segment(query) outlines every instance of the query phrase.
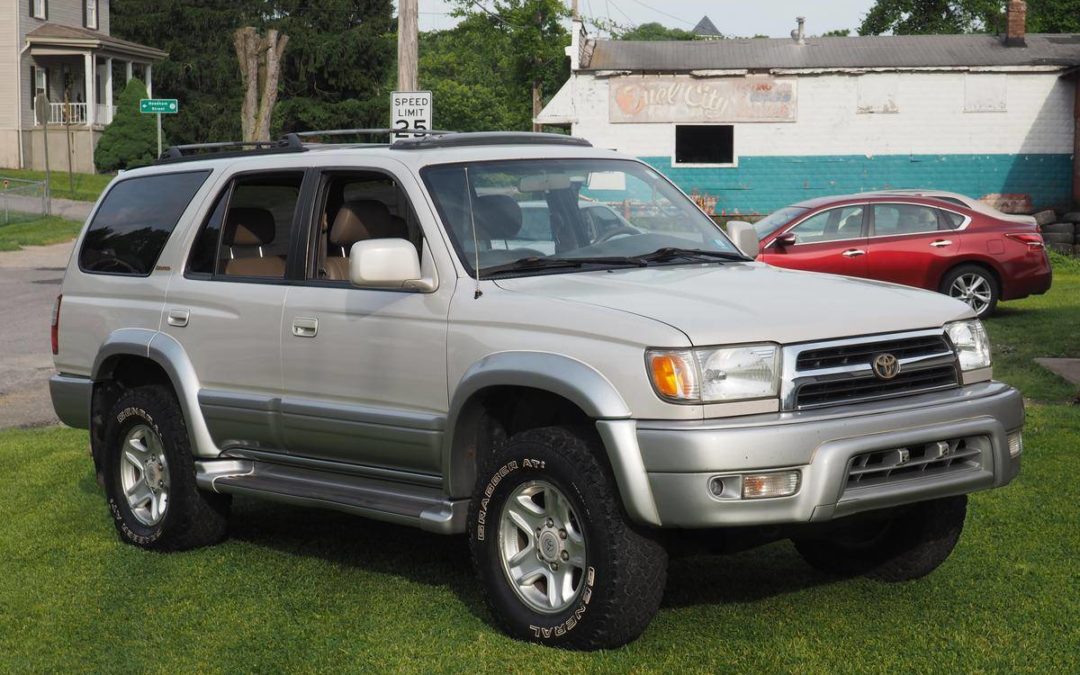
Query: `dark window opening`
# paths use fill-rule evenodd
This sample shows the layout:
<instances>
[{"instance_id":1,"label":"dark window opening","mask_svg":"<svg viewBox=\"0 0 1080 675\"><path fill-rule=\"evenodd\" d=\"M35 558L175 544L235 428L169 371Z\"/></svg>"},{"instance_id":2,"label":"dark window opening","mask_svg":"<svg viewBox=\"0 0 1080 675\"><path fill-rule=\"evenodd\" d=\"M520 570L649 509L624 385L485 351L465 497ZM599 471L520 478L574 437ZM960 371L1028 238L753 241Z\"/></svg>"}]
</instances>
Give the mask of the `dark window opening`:
<instances>
[{"instance_id":1,"label":"dark window opening","mask_svg":"<svg viewBox=\"0 0 1080 675\"><path fill-rule=\"evenodd\" d=\"M84 272L142 276L149 275L182 214L195 194L209 175L209 171L151 175L123 180L111 187L98 209L84 239L79 256L80 267Z\"/></svg>"},{"instance_id":2,"label":"dark window opening","mask_svg":"<svg viewBox=\"0 0 1080 675\"><path fill-rule=\"evenodd\" d=\"M730 125L676 125L675 164L735 164L734 141L734 127Z\"/></svg>"}]
</instances>

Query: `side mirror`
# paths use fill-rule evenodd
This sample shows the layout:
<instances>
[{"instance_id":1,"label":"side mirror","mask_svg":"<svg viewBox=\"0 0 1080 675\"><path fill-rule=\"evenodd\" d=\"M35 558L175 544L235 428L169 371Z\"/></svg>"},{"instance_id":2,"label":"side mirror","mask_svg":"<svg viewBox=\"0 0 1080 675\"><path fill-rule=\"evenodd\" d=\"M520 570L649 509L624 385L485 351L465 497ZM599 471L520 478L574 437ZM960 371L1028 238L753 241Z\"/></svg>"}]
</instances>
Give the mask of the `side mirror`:
<instances>
[{"instance_id":1,"label":"side mirror","mask_svg":"<svg viewBox=\"0 0 1080 675\"><path fill-rule=\"evenodd\" d=\"M354 243L350 250L349 267L350 282L355 286L365 288L398 288L425 291L433 291L436 285L432 279L422 277L420 260L414 245L405 239L371 239Z\"/></svg>"},{"instance_id":2,"label":"side mirror","mask_svg":"<svg viewBox=\"0 0 1080 675\"><path fill-rule=\"evenodd\" d=\"M727 224L727 233L741 252L749 257L754 258L759 254L760 244L757 233L752 224L742 221L729 221Z\"/></svg>"},{"instance_id":3,"label":"side mirror","mask_svg":"<svg viewBox=\"0 0 1080 675\"><path fill-rule=\"evenodd\" d=\"M776 246L781 248L794 245L798 239L794 233L788 232L778 236L774 240Z\"/></svg>"}]
</instances>

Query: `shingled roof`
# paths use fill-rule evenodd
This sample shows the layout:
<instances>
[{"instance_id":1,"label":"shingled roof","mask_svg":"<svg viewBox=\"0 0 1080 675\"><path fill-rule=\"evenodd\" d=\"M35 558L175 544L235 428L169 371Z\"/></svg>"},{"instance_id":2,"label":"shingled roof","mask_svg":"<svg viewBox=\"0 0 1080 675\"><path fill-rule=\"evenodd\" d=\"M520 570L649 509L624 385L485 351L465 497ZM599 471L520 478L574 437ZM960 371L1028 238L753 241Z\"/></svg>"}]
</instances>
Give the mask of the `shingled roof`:
<instances>
[{"instance_id":1,"label":"shingled roof","mask_svg":"<svg viewBox=\"0 0 1080 675\"><path fill-rule=\"evenodd\" d=\"M722 35L718 29L707 15L703 17L691 31L695 35L703 37L722 37Z\"/></svg>"},{"instance_id":2,"label":"shingled roof","mask_svg":"<svg viewBox=\"0 0 1080 675\"><path fill-rule=\"evenodd\" d=\"M769 70L782 69L821 69L826 70L878 68L1022 67L1039 66L1080 67L1080 34L1027 34L1027 47L1006 47L1000 38L992 35L957 35L868 36L808 38L803 46L788 38L727 39L703 41L667 41L661 42L597 40L588 63L582 65L582 70L601 71L678 72L724 69Z\"/></svg>"}]
</instances>

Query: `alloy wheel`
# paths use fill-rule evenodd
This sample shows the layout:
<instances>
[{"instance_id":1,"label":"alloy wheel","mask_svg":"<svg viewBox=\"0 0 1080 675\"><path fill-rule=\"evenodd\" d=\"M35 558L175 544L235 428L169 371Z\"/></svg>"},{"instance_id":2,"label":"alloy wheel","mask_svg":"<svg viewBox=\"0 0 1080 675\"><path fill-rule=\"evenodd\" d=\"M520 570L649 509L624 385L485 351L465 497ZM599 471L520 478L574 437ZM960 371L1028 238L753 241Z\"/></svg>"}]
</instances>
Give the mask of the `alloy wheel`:
<instances>
[{"instance_id":1,"label":"alloy wheel","mask_svg":"<svg viewBox=\"0 0 1080 675\"><path fill-rule=\"evenodd\" d=\"M545 481L536 480L522 484L511 493L502 510L499 533L499 551L506 578L520 599L532 610L545 614L553 614L565 610L577 599L584 585L586 565L586 543L579 518L566 496L556 487Z\"/></svg>"},{"instance_id":2,"label":"alloy wheel","mask_svg":"<svg viewBox=\"0 0 1080 675\"><path fill-rule=\"evenodd\" d=\"M992 290L989 281L983 276L976 273L965 273L955 279L949 289L949 296L965 301L978 315L982 315L989 308L992 297Z\"/></svg>"},{"instance_id":3,"label":"alloy wheel","mask_svg":"<svg viewBox=\"0 0 1080 675\"><path fill-rule=\"evenodd\" d=\"M133 427L124 438L120 466L121 486L132 514L143 525L154 526L164 518L168 505L170 484L168 466L162 441L156 431L143 423Z\"/></svg>"}]
</instances>

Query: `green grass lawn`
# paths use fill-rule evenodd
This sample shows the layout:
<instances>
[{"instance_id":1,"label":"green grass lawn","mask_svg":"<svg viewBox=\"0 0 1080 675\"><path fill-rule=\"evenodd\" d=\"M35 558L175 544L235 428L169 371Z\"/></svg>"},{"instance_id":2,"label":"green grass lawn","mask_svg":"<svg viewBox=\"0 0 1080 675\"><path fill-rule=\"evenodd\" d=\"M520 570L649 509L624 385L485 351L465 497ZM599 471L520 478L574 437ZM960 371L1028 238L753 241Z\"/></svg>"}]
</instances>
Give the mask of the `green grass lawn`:
<instances>
[{"instance_id":1,"label":"green grass lawn","mask_svg":"<svg viewBox=\"0 0 1080 675\"><path fill-rule=\"evenodd\" d=\"M60 243L75 238L84 223L62 219L51 215L47 217L4 225L0 225L0 251L11 251L18 250L24 246L36 246Z\"/></svg>"},{"instance_id":2,"label":"green grass lawn","mask_svg":"<svg viewBox=\"0 0 1080 675\"><path fill-rule=\"evenodd\" d=\"M59 428L0 432L0 563L0 671L320 671L324 670L502 672L508 670L653 672L714 671L763 672L1076 672L1080 666L1080 457L1080 407L1068 404L1076 391L1030 363L1034 355L1080 355L1080 270L1058 260L1054 289L1045 296L1009 304L988 324L996 349L996 375L1023 388L1030 400L1023 473L1009 488L973 495L964 535L955 553L936 573L918 582L890 585L860 579L836 581L810 570L786 542L732 556L698 556L674 560L662 608L643 638L621 650L590 654L561 652L509 640L491 626L462 540L339 515L237 498L228 542L216 547L171 556L145 552L118 542L87 457L85 432Z\"/></svg>"},{"instance_id":3,"label":"green grass lawn","mask_svg":"<svg viewBox=\"0 0 1080 675\"><path fill-rule=\"evenodd\" d=\"M52 197L82 201L95 201L110 181L115 177L111 174L73 174L73 181L65 170L58 170L54 166L51 173ZM39 171L8 169L0 169L0 177L39 181L45 180L45 172Z\"/></svg>"}]
</instances>

